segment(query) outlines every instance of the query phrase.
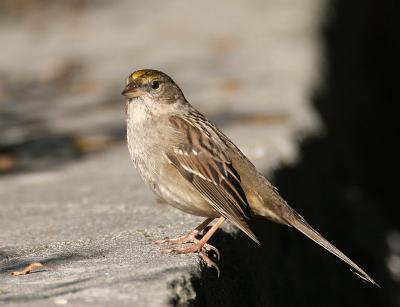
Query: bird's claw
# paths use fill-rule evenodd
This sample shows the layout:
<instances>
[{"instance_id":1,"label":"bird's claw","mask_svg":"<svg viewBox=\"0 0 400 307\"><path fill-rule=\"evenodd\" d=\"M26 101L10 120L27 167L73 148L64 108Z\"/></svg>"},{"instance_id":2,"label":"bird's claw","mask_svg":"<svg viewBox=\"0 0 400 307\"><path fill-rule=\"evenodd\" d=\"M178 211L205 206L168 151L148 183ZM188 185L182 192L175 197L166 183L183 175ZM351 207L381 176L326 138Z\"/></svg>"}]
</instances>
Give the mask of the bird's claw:
<instances>
[{"instance_id":1,"label":"bird's claw","mask_svg":"<svg viewBox=\"0 0 400 307\"><path fill-rule=\"evenodd\" d=\"M171 253L182 254L193 253L197 253L200 257L206 264L209 267L214 267L216 270L219 278L220 272L218 265L212 260L211 260L207 254L209 251L213 251L215 254L218 262L220 259L220 254L217 248L207 243L201 246L196 242L195 244L194 242L191 246L180 248L175 248L165 249L161 250L161 253L166 254Z\"/></svg>"},{"instance_id":2,"label":"bird's claw","mask_svg":"<svg viewBox=\"0 0 400 307\"><path fill-rule=\"evenodd\" d=\"M218 262L220 259L220 254L218 249L212 245L211 245L207 243L203 246L202 250L205 250L206 252L213 251L215 254Z\"/></svg>"},{"instance_id":3,"label":"bird's claw","mask_svg":"<svg viewBox=\"0 0 400 307\"><path fill-rule=\"evenodd\" d=\"M165 239L152 240L151 242L154 244L163 244L169 241L170 239L167 237L163 238Z\"/></svg>"},{"instance_id":4,"label":"bird's claw","mask_svg":"<svg viewBox=\"0 0 400 307\"><path fill-rule=\"evenodd\" d=\"M201 258L207 265L209 267L214 267L216 269L217 273L217 275L218 279L220 275L220 271L218 265L208 257L204 251L200 251L198 254Z\"/></svg>"},{"instance_id":5,"label":"bird's claw","mask_svg":"<svg viewBox=\"0 0 400 307\"><path fill-rule=\"evenodd\" d=\"M194 231L191 232L191 233L175 238L169 238L167 237L163 239L157 240L153 240L152 243L157 244L163 244L165 243L173 245L174 244L179 244L192 243L196 241L195 236L196 236L198 232Z\"/></svg>"}]
</instances>

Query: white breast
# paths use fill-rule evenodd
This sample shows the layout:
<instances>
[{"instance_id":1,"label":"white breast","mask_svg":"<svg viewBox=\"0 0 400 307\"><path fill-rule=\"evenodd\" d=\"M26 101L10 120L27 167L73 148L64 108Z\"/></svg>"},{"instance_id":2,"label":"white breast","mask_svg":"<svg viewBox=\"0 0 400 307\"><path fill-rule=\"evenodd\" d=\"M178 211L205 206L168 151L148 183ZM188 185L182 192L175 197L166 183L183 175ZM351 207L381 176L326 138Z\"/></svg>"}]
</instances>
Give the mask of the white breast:
<instances>
[{"instance_id":1,"label":"white breast","mask_svg":"<svg viewBox=\"0 0 400 307\"><path fill-rule=\"evenodd\" d=\"M134 101L129 104L127 110L127 136L129 152L135 167L148 185L154 189L154 186L160 175L160 170L157 166L160 159L163 159L163 150L160 145L160 143L155 141L159 138L160 130L160 121L155 119L150 112L149 107L146 103L139 101Z\"/></svg>"},{"instance_id":2,"label":"white breast","mask_svg":"<svg viewBox=\"0 0 400 307\"><path fill-rule=\"evenodd\" d=\"M204 216L212 216L216 214L209 206L204 207L204 202L198 193L193 193L194 190L188 187L180 189L179 183L176 182L176 177L170 179L170 172L165 171L162 165L168 165L169 163L164 155L165 149L161 146L169 143L167 139L172 133L168 133L165 129L173 129L169 123L167 117L161 116L154 116L149 110L145 103L135 103L133 102L128 105L127 112L127 138L130 155L135 167L147 185L160 197L173 206L188 213Z\"/></svg>"}]
</instances>

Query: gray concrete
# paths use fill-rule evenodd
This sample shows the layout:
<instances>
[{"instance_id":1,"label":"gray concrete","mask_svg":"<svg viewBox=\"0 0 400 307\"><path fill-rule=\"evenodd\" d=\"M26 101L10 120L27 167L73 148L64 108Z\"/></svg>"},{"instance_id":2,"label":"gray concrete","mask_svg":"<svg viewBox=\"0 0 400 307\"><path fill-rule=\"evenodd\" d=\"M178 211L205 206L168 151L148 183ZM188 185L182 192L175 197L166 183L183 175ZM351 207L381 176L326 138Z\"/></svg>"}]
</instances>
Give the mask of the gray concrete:
<instances>
[{"instance_id":1,"label":"gray concrete","mask_svg":"<svg viewBox=\"0 0 400 307\"><path fill-rule=\"evenodd\" d=\"M188 99L221 127L262 171L269 173L279 165L295 162L298 156L298 142L301 137L317 130L318 120L309 105L309 98L316 83L319 67L319 49L316 34L321 9L319 1L274 1L253 2L205 1L193 5L179 1L157 2L97 2L81 9L51 5L45 10L33 7L31 13L15 22L5 19L0 30L2 44L0 97L6 102L2 106L3 116L0 144L13 144L48 133L109 140L124 129L123 100L119 93L130 70L146 67L160 69L170 74L181 86ZM50 169L43 166L51 157L44 159L35 172L15 174L0 178L0 304L35 306L167 306L174 297L180 297L182 305L196 296L189 278L200 273L198 258L193 255L161 255L158 247L150 243L152 239L181 234L201 221L162 204L158 204L132 168L125 144L119 143L103 153L88 155L85 159L70 163L52 161ZM52 269L13 278L9 273L33 261L41 261ZM22 165L37 161L22 158Z\"/></svg>"},{"instance_id":2,"label":"gray concrete","mask_svg":"<svg viewBox=\"0 0 400 307\"><path fill-rule=\"evenodd\" d=\"M18 304L25 302L39 306L58 304L65 302L92 305L118 305L157 306L166 304L171 294L168 285L173 280L197 271L199 266L196 257L185 255L173 256L160 254L159 247L151 244L151 240L169 235L176 235L196 224L197 220L164 205L157 204L130 167L126 147L119 147L102 155L53 172L38 173L10 178L1 181L1 197L0 303ZM52 269L24 276L13 277L8 274L32 261L39 261Z\"/></svg>"}]
</instances>

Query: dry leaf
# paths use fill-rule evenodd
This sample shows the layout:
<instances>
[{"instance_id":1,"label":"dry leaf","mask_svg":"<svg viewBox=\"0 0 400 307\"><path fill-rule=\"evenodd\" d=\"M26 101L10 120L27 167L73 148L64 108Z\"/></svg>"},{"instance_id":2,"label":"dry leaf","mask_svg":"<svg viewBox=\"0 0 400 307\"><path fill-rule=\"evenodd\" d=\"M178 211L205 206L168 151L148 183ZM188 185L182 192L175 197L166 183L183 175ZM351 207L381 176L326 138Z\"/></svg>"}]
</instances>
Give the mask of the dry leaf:
<instances>
[{"instance_id":1,"label":"dry leaf","mask_svg":"<svg viewBox=\"0 0 400 307\"><path fill-rule=\"evenodd\" d=\"M79 136L74 138L73 143L73 147L81 153L86 153L98 151L102 150L106 148L112 144L112 140L106 137L89 137Z\"/></svg>"},{"instance_id":2,"label":"dry leaf","mask_svg":"<svg viewBox=\"0 0 400 307\"><path fill-rule=\"evenodd\" d=\"M25 267L23 270L19 271L15 271L10 274L13 276L26 275L30 273L32 271L36 269L45 268L46 268L45 266L38 262L34 262L36 263L32 263Z\"/></svg>"},{"instance_id":3,"label":"dry leaf","mask_svg":"<svg viewBox=\"0 0 400 307\"><path fill-rule=\"evenodd\" d=\"M14 156L7 154L1 154L0 152L0 172L6 172L10 171L16 166L17 162L16 158Z\"/></svg>"}]
</instances>

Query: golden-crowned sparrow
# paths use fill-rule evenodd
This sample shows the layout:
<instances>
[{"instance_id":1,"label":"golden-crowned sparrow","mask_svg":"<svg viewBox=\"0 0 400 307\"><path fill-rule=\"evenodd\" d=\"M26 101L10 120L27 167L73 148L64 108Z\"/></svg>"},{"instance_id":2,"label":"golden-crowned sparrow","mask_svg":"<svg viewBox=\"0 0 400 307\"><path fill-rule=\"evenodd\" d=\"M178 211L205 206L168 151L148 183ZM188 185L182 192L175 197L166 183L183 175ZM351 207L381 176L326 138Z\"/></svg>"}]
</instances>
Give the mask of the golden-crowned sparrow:
<instances>
[{"instance_id":1,"label":"golden-crowned sparrow","mask_svg":"<svg viewBox=\"0 0 400 307\"><path fill-rule=\"evenodd\" d=\"M166 252L183 253L198 253L208 265L218 267L206 254L209 249L215 250L219 259L218 250L206 242L226 219L236 226L256 242L260 243L249 226L249 220L256 216L261 216L282 224L294 227L306 236L344 261L362 280L378 285L363 270L316 231L279 195L277 190L255 167L233 143L230 139L219 130L186 100L181 90L169 76L156 70L139 70L129 75L122 94L127 97L126 105L127 121L127 136L129 151L134 164L144 180L159 197L171 205L183 211L194 215L206 217L206 220L193 231L179 238L159 240L158 243L192 243L184 248L169 248ZM216 218L216 222L199 240L195 237L210 224Z\"/></svg>"}]
</instances>

